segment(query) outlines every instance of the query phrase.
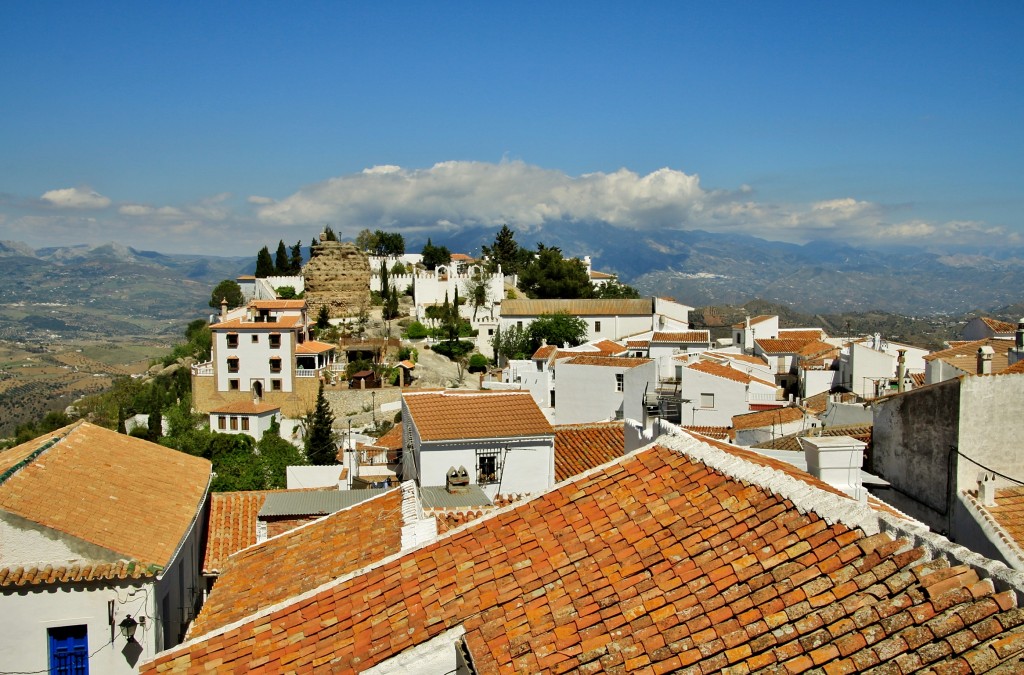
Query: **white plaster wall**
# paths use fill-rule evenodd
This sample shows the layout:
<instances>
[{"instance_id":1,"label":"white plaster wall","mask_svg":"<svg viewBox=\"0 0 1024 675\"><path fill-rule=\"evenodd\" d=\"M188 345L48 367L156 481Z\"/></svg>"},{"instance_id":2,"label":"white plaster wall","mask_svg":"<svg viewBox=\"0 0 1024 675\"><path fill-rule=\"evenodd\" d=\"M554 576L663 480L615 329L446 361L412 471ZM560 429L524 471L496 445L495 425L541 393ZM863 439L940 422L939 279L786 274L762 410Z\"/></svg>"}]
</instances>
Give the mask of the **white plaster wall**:
<instances>
[{"instance_id":1,"label":"white plaster wall","mask_svg":"<svg viewBox=\"0 0 1024 675\"><path fill-rule=\"evenodd\" d=\"M246 434L258 442L269 429L273 421L279 414L249 415L210 412L209 417L210 430L224 434ZM241 427L241 417L249 417L249 429L244 431ZM232 429L230 422L231 417L239 418L238 429ZM226 419L226 427L222 429L219 426L219 418L222 414Z\"/></svg>"},{"instance_id":2,"label":"white plaster wall","mask_svg":"<svg viewBox=\"0 0 1024 675\"><path fill-rule=\"evenodd\" d=\"M304 277L300 275L301 276L270 276L266 277L266 281L275 289L286 286L290 286L294 288L296 293L304 293Z\"/></svg>"},{"instance_id":3,"label":"white plaster wall","mask_svg":"<svg viewBox=\"0 0 1024 675\"><path fill-rule=\"evenodd\" d=\"M750 412L747 400L747 388L744 383L730 380L690 369L683 368L680 392L683 399L690 399L690 403L682 403L681 419L682 425L719 426L729 426L734 415ZM714 408L701 408L701 393L714 393Z\"/></svg>"},{"instance_id":4,"label":"white plaster wall","mask_svg":"<svg viewBox=\"0 0 1024 675\"><path fill-rule=\"evenodd\" d=\"M0 567L15 566L44 566L48 564L61 565L87 557L94 560L113 562L120 558L111 551L63 535L56 531L4 512L0 512Z\"/></svg>"},{"instance_id":5,"label":"white plaster wall","mask_svg":"<svg viewBox=\"0 0 1024 675\"><path fill-rule=\"evenodd\" d=\"M830 391L833 385L837 372L830 370L815 370L802 370L802 376L803 388L802 397L809 397L817 394Z\"/></svg>"},{"instance_id":6,"label":"white plaster wall","mask_svg":"<svg viewBox=\"0 0 1024 675\"><path fill-rule=\"evenodd\" d=\"M961 380L959 446L960 457L957 464L957 489L977 489L977 475L982 469L978 463L1005 475L1024 481L1024 453L1020 452L1021 440L1024 436L1024 417L1016 413L1016 409L1024 397L1024 374L965 377ZM1009 486L1008 482L1001 480L996 484L1000 487Z\"/></svg>"},{"instance_id":7,"label":"white plaster wall","mask_svg":"<svg viewBox=\"0 0 1024 675\"><path fill-rule=\"evenodd\" d=\"M583 315L578 317L585 321L588 333L584 341L588 342L603 339L616 340L651 330L652 316L595 316ZM519 315L510 317L502 316L500 320L500 327L503 332L521 322L524 329L540 316ZM600 330L596 329L600 322Z\"/></svg>"},{"instance_id":8,"label":"white plaster wall","mask_svg":"<svg viewBox=\"0 0 1024 675\"><path fill-rule=\"evenodd\" d=\"M894 356L884 351L878 351L859 343L852 343L851 348L850 360L852 368L852 377L850 383L850 387L853 392L865 398L875 398L874 385L872 378L895 378L896 360Z\"/></svg>"},{"instance_id":9,"label":"white plaster wall","mask_svg":"<svg viewBox=\"0 0 1024 675\"><path fill-rule=\"evenodd\" d=\"M130 586L111 587L87 585L75 586L65 585L10 589L6 587L0 597L0 668L4 672L48 672L48 628L83 624L87 626L90 673L117 675L137 672L123 652L127 643L115 626L129 614L136 618L142 615L147 616L146 627L139 626L136 636L141 652L135 664L153 658L157 651L159 627L155 625L157 614L155 602L156 594L153 584L140 584L134 595L130 595ZM111 644L111 630L108 614L108 603L114 601L115 638Z\"/></svg>"},{"instance_id":10,"label":"white plaster wall","mask_svg":"<svg viewBox=\"0 0 1024 675\"><path fill-rule=\"evenodd\" d=\"M547 489L554 485L554 446L553 436L527 439L490 439L474 441L457 441L419 444L420 486L445 486L448 468L464 466L469 474L471 483L476 483L476 449L508 449L502 456L501 484L487 484L480 486L485 494L492 499L498 494L528 493L536 493Z\"/></svg>"},{"instance_id":11,"label":"white plaster wall","mask_svg":"<svg viewBox=\"0 0 1024 675\"><path fill-rule=\"evenodd\" d=\"M577 365L562 362L557 364L555 374L555 413L554 418L558 424L578 424L615 419L617 411L623 406L623 391L617 391L616 374L625 374L627 368L607 366Z\"/></svg>"},{"instance_id":12,"label":"white plaster wall","mask_svg":"<svg viewBox=\"0 0 1024 675\"><path fill-rule=\"evenodd\" d=\"M654 312L665 320L657 322L658 325L653 327L657 330L673 330L677 327L687 329L689 325L688 313L692 308L686 305L668 299L654 297Z\"/></svg>"},{"instance_id":13,"label":"white plaster wall","mask_svg":"<svg viewBox=\"0 0 1024 675\"><path fill-rule=\"evenodd\" d=\"M541 370L537 370L537 361L531 360L511 360L508 364L503 374L504 381L516 388L529 391L539 407L544 408L550 408L551 375L546 363L542 362Z\"/></svg>"},{"instance_id":14,"label":"white plaster wall","mask_svg":"<svg viewBox=\"0 0 1024 675\"><path fill-rule=\"evenodd\" d=\"M800 432L814 424L811 420L802 419L791 422L753 429L742 430L736 431L735 443L740 446L750 446L759 443L771 441L780 437Z\"/></svg>"},{"instance_id":15,"label":"white plaster wall","mask_svg":"<svg viewBox=\"0 0 1024 675\"><path fill-rule=\"evenodd\" d=\"M653 361L627 370L624 375L623 411L625 419L643 420L645 412L644 404L645 400L645 392L653 394L657 387L657 364Z\"/></svg>"},{"instance_id":16,"label":"white plaster wall","mask_svg":"<svg viewBox=\"0 0 1024 675\"><path fill-rule=\"evenodd\" d=\"M239 379L239 391L250 391L253 379L262 381L265 393L271 391L271 379L278 379L282 380L282 391L290 393L293 389L295 354L294 333L287 329L274 329L272 324L268 324L268 328L264 330L215 331L213 337L213 357L218 391L229 391L229 379ZM228 373L228 357L237 356L239 360L239 373ZM269 339L272 332L280 333L282 345L278 348L270 348ZM238 348L227 347L227 336L228 332L238 332ZM270 358L275 356L281 358L281 372L271 373ZM252 342L251 335L256 335L258 339L257 343Z\"/></svg>"}]
</instances>

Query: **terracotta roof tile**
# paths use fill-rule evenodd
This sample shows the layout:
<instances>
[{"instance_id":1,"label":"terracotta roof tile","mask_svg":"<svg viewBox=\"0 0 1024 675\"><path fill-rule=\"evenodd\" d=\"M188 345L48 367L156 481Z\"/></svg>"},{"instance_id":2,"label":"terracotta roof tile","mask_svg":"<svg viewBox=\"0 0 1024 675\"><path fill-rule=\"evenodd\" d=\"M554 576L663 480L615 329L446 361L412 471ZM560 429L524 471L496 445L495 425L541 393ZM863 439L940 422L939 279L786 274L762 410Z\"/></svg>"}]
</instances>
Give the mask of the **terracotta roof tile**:
<instances>
[{"instance_id":1,"label":"terracotta roof tile","mask_svg":"<svg viewBox=\"0 0 1024 675\"><path fill-rule=\"evenodd\" d=\"M710 426L689 425L681 427L685 430L705 437L723 441L728 439L730 428L723 426Z\"/></svg>"},{"instance_id":2,"label":"terracotta roof tile","mask_svg":"<svg viewBox=\"0 0 1024 675\"><path fill-rule=\"evenodd\" d=\"M615 355L623 353L627 351L627 347L611 340L602 340L597 342L591 343L591 346L595 348L600 352L611 355Z\"/></svg>"},{"instance_id":3,"label":"terracotta roof tile","mask_svg":"<svg viewBox=\"0 0 1024 675\"><path fill-rule=\"evenodd\" d=\"M679 342L708 344L711 342L710 331L704 330L696 330L698 331L674 332L655 332L651 340L652 343L659 342Z\"/></svg>"},{"instance_id":4,"label":"terracotta roof tile","mask_svg":"<svg viewBox=\"0 0 1024 675\"><path fill-rule=\"evenodd\" d=\"M873 425L869 424L861 425L845 425L827 426L823 428L814 429L812 434L808 432L786 435L768 442L756 444L751 447L766 449L787 450L797 452L804 452L798 438L810 435L818 435L827 437L844 436L849 436L857 440L871 444Z\"/></svg>"},{"instance_id":5,"label":"terracotta roof tile","mask_svg":"<svg viewBox=\"0 0 1024 675\"><path fill-rule=\"evenodd\" d=\"M555 463L556 481L561 481L618 458L624 454L624 424L619 422L579 425L559 425L554 427L555 435Z\"/></svg>"},{"instance_id":6,"label":"terracotta roof tile","mask_svg":"<svg viewBox=\"0 0 1024 675\"><path fill-rule=\"evenodd\" d=\"M553 430L529 392L512 391L508 392L471 392L443 391L439 392L407 392L403 394L403 400L410 413L410 423L414 424L423 441L482 438L510 438L524 436L553 435Z\"/></svg>"},{"instance_id":7,"label":"terracotta roof tile","mask_svg":"<svg viewBox=\"0 0 1024 675\"><path fill-rule=\"evenodd\" d=\"M776 317L774 315L758 315L760 316L750 317L750 325L753 326ZM742 329L746 327L746 320L739 322L732 325L732 328L738 329Z\"/></svg>"},{"instance_id":8,"label":"terracotta roof tile","mask_svg":"<svg viewBox=\"0 0 1024 675\"><path fill-rule=\"evenodd\" d=\"M687 369L746 384L753 382L758 382L773 387L777 386L775 384L749 375L733 368L709 361L701 360L687 366Z\"/></svg>"},{"instance_id":9,"label":"terracotta roof tile","mask_svg":"<svg viewBox=\"0 0 1024 675\"><path fill-rule=\"evenodd\" d=\"M260 309L305 309L307 305L305 299L276 299L272 300L254 300L249 303L249 307Z\"/></svg>"},{"instance_id":10,"label":"terracotta roof tile","mask_svg":"<svg viewBox=\"0 0 1024 675\"><path fill-rule=\"evenodd\" d=\"M211 463L207 460L84 422L78 422L0 453L0 469L10 472L0 479L0 509L48 528L68 534L145 565L166 566L189 531L205 499L211 475Z\"/></svg>"},{"instance_id":11,"label":"terracotta roof tile","mask_svg":"<svg viewBox=\"0 0 1024 675\"><path fill-rule=\"evenodd\" d=\"M994 351L992 362L992 373L998 373L1004 371L1009 365L1008 351L1014 348L1014 342L1010 340L994 338L990 338L958 344L960 345L954 347L929 354L923 357L925 361L940 360L966 373L971 374L977 373L977 353L979 348L985 346L992 347Z\"/></svg>"},{"instance_id":12,"label":"terracotta roof tile","mask_svg":"<svg viewBox=\"0 0 1024 675\"><path fill-rule=\"evenodd\" d=\"M527 299L511 299L502 301L501 314L503 318L518 316L539 316L544 314L567 313L574 316L653 316L653 304L650 298L643 299L549 299L545 300Z\"/></svg>"},{"instance_id":13,"label":"terracotta roof tile","mask_svg":"<svg viewBox=\"0 0 1024 675\"><path fill-rule=\"evenodd\" d=\"M267 495L272 491L238 491L210 493L210 505L207 530L207 539L203 564L203 574L219 574L229 556L256 543L257 539L256 523L258 514L264 503Z\"/></svg>"},{"instance_id":14,"label":"terracotta roof tile","mask_svg":"<svg viewBox=\"0 0 1024 675\"><path fill-rule=\"evenodd\" d=\"M556 345L541 345L534 353L531 358L535 360L546 360L559 349Z\"/></svg>"},{"instance_id":15,"label":"terracotta roof tile","mask_svg":"<svg viewBox=\"0 0 1024 675\"><path fill-rule=\"evenodd\" d=\"M246 401L237 401L210 409L210 413L216 414L220 413L231 414L251 414L256 415L274 411L280 410L280 406L275 405L263 402Z\"/></svg>"},{"instance_id":16,"label":"terracotta roof tile","mask_svg":"<svg viewBox=\"0 0 1024 675\"><path fill-rule=\"evenodd\" d=\"M780 328L778 332L778 338L783 339L811 340L816 341L822 340L826 336L824 331L818 328L804 329L788 329Z\"/></svg>"},{"instance_id":17,"label":"terracotta roof tile","mask_svg":"<svg viewBox=\"0 0 1024 675\"><path fill-rule=\"evenodd\" d=\"M995 506L985 507L999 525L1018 546L1024 549L1024 487L1020 486L996 489Z\"/></svg>"},{"instance_id":18,"label":"terracotta roof tile","mask_svg":"<svg viewBox=\"0 0 1024 675\"><path fill-rule=\"evenodd\" d=\"M307 341L296 345L295 351L299 354L316 354L336 349L334 345L313 340L312 340Z\"/></svg>"},{"instance_id":19,"label":"terracotta roof tile","mask_svg":"<svg viewBox=\"0 0 1024 675\"><path fill-rule=\"evenodd\" d=\"M0 587L25 586L36 586L66 583L152 578L160 571L159 567L143 565L135 561L122 561L113 562L96 562L84 561L70 565L18 566L0 568Z\"/></svg>"},{"instance_id":20,"label":"terracotta roof tile","mask_svg":"<svg viewBox=\"0 0 1024 675\"><path fill-rule=\"evenodd\" d=\"M629 369L635 368L653 362L649 358L632 357L602 356L592 356L584 354L575 356L564 363L575 365L593 366L610 367L615 367Z\"/></svg>"},{"instance_id":21,"label":"terracotta roof tile","mask_svg":"<svg viewBox=\"0 0 1024 675\"><path fill-rule=\"evenodd\" d=\"M756 339L755 344L766 354L772 355L781 354L799 354L804 347L810 342L816 342L807 340L795 339L774 339L766 338L764 339ZM828 348L833 348L830 344Z\"/></svg>"},{"instance_id":22,"label":"terracotta roof tile","mask_svg":"<svg viewBox=\"0 0 1024 675\"><path fill-rule=\"evenodd\" d=\"M733 416L732 421L732 426L734 430L759 428L765 426L794 422L803 418L806 413L799 407L782 407L769 410L754 412Z\"/></svg>"},{"instance_id":23,"label":"terracotta roof tile","mask_svg":"<svg viewBox=\"0 0 1024 675\"><path fill-rule=\"evenodd\" d=\"M934 538L939 550L934 560L929 547L913 545L899 523L841 496L813 490L813 499L797 497L810 486L774 472L725 473L746 471L748 454L681 438L632 453L603 467L560 484L547 493L478 518L435 541L326 584L164 652L140 668L142 673L225 671L363 671L459 626L477 672L802 672L846 673L869 669L901 673L930 668L937 672L1011 672L1024 652L1024 612L1015 608L1022 577L1009 573L1009 590L996 592L987 570L947 562L953 547ZM844 522L851 520L887 530L872 534ZM749 481L760 474L772 489Z\"/></svg>"},{"instance_id":24,"label":"terracotta roof tile","mask_svg":"<svg viewBox=\"0 0 1024 675\"><path fill-rule=\"evenodd\" d=\"M981 320L996 333L1013 334L1016 330L1016 324L982 316Z\"/></svg>"},{"instance_id":25,"label":"terracotta roof tile","mask_svg":"<svg viewBox=\"0 0 1024 675\"><path fill-rule=\"evenodd\" d=\"M293 597L401 550L402 506L403 489L396 488L380 496L365 501L279 535L230 556L212 592L194 623L190 635L198 635L216 629L283 600Z\"/></svg>"},{"instance_id":26,"label":"terracotta roof tile","mask_svg":"<svg viewBox=\"0 0 1024 675\"><path fill-rule=\"evenodd\" d=\"M266 322L248 321L243 317L231 319L213 324L209 327L212 329L223 330L271 330L278 329L283 330L294 329L302 326L302 320L300 316L285 315L277 317L277 321L271 322Z\"/></svg>"}]
</instances>

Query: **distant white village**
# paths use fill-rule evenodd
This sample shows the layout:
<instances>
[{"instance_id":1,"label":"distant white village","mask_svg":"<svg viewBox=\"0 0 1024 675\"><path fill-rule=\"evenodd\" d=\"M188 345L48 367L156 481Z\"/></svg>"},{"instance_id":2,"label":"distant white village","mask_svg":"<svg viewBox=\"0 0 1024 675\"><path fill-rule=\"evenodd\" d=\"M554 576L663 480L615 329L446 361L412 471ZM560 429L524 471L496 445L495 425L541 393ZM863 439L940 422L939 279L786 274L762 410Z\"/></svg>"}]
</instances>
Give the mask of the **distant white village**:
<instances>
[{"instance_id":1,"label":"distant white village","mask_svg":"<svg viewBox=\"0 0 1024 675\"><path fill-rule=\"evenodd\" d=\"M833 335L815 326L783 327L778 316L748 316L719 337L690 325L692 307L670 298L530 299L518 290L518 279L462 254L430 271L409 255L367 259L368 292L383 290L380 269L406 268L386 283L410 291L409 317L428 324L428 311L481 285L482 298L457 308L492 367L443 384L422 381L413 358L399 359L394 344L430 351L430 338L318 340L314 297L280 299L277 289L311 290L306 275L238 278L245 303L213 313L210 361L190 365L194 405L215 432L260 438L272 428L301 447L309 412L326 389L336 410L337 464L289 467L287 490L210 492L211 462L81 421L0 454L0 673L368 672L372 673L705 672L1022 672L1024 665L1024 424L1014 413L1024 396L1024 325L976 318L944 350L931 352L874 335ZM495 337L555 314L576 317L587 326L582 344L542 344L529 358L504 359L492 349ZM396 385L345 368L356 358L385 362L399 374ZM582 260L593 285L616 281ZM384 435L372 434L381 419L397 420Z\"/></svg>"}]
</instances>

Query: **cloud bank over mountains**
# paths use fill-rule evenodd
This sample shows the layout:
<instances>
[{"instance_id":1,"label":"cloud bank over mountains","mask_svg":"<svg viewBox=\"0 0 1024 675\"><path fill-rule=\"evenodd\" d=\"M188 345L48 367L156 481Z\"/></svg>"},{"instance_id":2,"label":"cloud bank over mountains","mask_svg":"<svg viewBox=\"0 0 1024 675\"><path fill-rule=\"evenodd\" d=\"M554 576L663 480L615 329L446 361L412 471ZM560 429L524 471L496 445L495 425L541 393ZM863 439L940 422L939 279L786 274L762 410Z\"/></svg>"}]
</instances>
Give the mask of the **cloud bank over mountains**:
<instances>
[{"instance_id":1,"label":"cloud bank over mountains","mask_svg":"<svg viewBox=\"0 0 1024 675\"><path fill-rule=\"evenodd\" d=\"M754 188L715 189L702 186L699 175L665 167L644 175L625 169L571 176L561 171L519 162L446 161L424 169L408 169L391 165L376 166L309 185L279 200L265 195L236 196L221 192L190 204L154 205L113 199L87 187L53 188L36 198L0 200L0 238L22 240L37 246L71 242L119 240L133 246L171 252L180 251L248 255L251 241L308 240L327 224L347 238L364 228L443 235L466 227L499 227L504 223L521 230L536 231L566 223L602 223L635 230L672 229L748 234L767 239L800 243L823 238L870 246L927 242L950 245L969 243L981 234L1015 243L1017 235L979 221L931 222L913 217L911 207L886 205L840 196L809 203L779 203L760 196Z\"/></svg>"}]
</instances>

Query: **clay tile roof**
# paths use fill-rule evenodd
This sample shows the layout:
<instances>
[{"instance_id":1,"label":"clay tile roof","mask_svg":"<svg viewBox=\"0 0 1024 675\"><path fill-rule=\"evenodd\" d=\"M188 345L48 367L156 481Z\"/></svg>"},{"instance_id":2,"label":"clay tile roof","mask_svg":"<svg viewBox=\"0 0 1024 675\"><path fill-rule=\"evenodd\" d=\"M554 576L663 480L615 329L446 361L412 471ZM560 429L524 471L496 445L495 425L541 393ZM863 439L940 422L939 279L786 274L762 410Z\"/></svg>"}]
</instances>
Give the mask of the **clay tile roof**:
<instances>
[{"instance_id":1,"label":"clay tile roof","mask_svg":"<svg viewBox=\"0 0 1024 675\"><path fill-rule=\"evenodd\" d=\"M248 321L243 317L236 318L213 324L209 328L220 330L258 330L293 329L301 326L302 322L301 317L285 315L277 317L277 321L267 322Z\"/></svg>"},{"instance_id":2,"label":"clay tile roof","mask_svg":"<svg viewBox=\"0 0 1024 675\"><path fill-rule=\"evenodd\" d=\"M712 353L711 356L725 358L731 361L735 361L747 363L764 367L768 365L766 361L763 358L744 354L720 353L722 354Z\"/></svg>"},{"instance_id":3,"label":"clay tile roof","mask_svg":"<svg viewBox=\"0 0 1024 675\"><path fill-rule=\"evenodd\" d=\"M554 345L543 345L534 352L531 358L535 360L546 360L559 349Z\"/></svg>"},{"instance_id":4,"label":"clay tile roof","mask_svg":"<svg viewBox=\"0 0 1024 675\"><path fill-rule=\"evenodd\" d=\"M824 332L820 329L779 329L778 336L781 339L786 339L809 340L818 341L822 339Z\"/></svg>"},{"instance_id":5,"label":"clay tile roof","mask_svg":"<svg viewBox=\"0 0 1024 675\"><path fill-rule=\"evenodd\" d=\"M306 309L306 301L303 299L276 299L274 300L254 300L249 303L250 307L258 309Z\"/></svg>"},{"instance_id":6,"label":"clay tile roof","mask_svg":"<svg viewBox=\"0 0 1024 675\"><path fill-rule=\"evenodd\" d=\"M675 332L655 332L651 339L651 343L660 342L674 342L697 343L707 344L711 342L710 332L706 330L696 330L698 331Z\"/></svg>"},{"instance_id":7,"label":"clay tile roof","mask_svg":"<svg viewBox=\"0 0 1024 675\"><path fill-rule=\"evenodd\" d=\"M1019 547L1024 548L1024 487L1020 486L996 489L995 506L985 507L998 524L1015 543Z\"/></svg>"},{"instance_id":8,"label":"clay tile roof","mask_svg":"<svg viewBox=\"0 0 1024 675\"><path fill-rule=\"evenodd\" d=\"M334 345L313 340L309 340L296 346L296 354L314 354L329 351L335 349L335 345Z\"/></svg>"},{"instance_id":9,"label":"clay tile roof","mask_svg":"<svg viewBox=\"0 0 1024 675\"><path fill-rule=\"evenodd\" d=\"M211 493L206 546L203 565L203 574L218 574L223 568L228 556L256 543L257 539L256 525L258 513L270 491L241 491L237 492L219 492Z\"/></svg>"},{"instance_id":10,"label":"clay tile roof","mask_svg":"<svg viewBox=\"0 0 1024 675\"><path fill-rule=\"evenodd\" d=\"M681 427L687 431L706 437L724 441L729 438L729 427L719 426L710 426L689 425Z\"/></svg>"},{"instance_id":11,"label":"clay tile roof","mask_svg":"<svg viewBox=\"0 0 1024 675\"><path fill-rule=\"evenodd\" d=\"M975 556L975 567L951 562L955 548L942 538L911 530L903 522L792 476L769 462L756 464L752 453L688 437L671 437L555 486L550 492L485 514L437 539L259 611L160 654L140 668L143 673L364 671L380 664L396 673L402 666L391 659L436 638L451 640L437 647L454 650L456 637L442 637L447 629L464 629L461 644L478 673L559 672L827 673L878 672L1013 672L1024 652L1024 612L1015 607L1024 583L1020 574ZM279 565L259 581L269 584L288 573L288 565Z\"/></svg>"},{"instance_id":12,"label":"clay tile roof","mask_svg":"<svg viewBox=\"0 0 1024 675\"><path fill-rule=\"evenodd\" d=\"M811 357L833 355L838 355L839 348L828 343L818 340L810 340L800 347L797 353L803 357Z\"/></svg>"},{"instance_id":13,"label":"clay tile roof","mask_svg":"<svg viewBox=\"0 0 1024 675\"><path fill-rule=\"evenodd\" d=\"M606 354L613 355L623 353L628 350L626 346L610 340L602 340L591 344L591 346L595 348L599 351Z\"/></svg>"},{"instance_id":14,"label":"clay tile roof","mask_svg":"<svg viewBox=\"0 0 1024 675\"><path fill-rule=\"evenodd\" d=\"M622 456L624 452L624 424L619 422L579 425L559 425L554 427L555 437L555 463L556 481L561 481L608 462Z\"/></svg>"},{"instance_id":15,"label":"clay tile roof","mask_svg":"<svg viewBox=\"0 0 1024 675\"><path fill-rule=\"evenodd\" d=\"M1024 373L1024 360L1021 360L999 372L1002 374L1017 374ZM923 384L923 373L922 376L922 386ZM916 379L915 382L916 385Z\"/></svg>"},{"instance_id":16,"label":"clay tile roof","mask_svg":"<svg viewBox=\"0 0 1024 675\"><path fill-rule=\"evenodd\" d=\"M395 488L381 495L279 535L230 556L212 592L190 630L190 635L199 635L218 628L282 600L301 594L322 584L401 550L402 506L403 489Z\"/></svg>"},{"instance_id":17,"label":"clay tile roof","mask_svg":"<svg viewBox=\"0 0 1024 675\"><path fill-rule=\"evenodd\" d=\"M476 260L470 256L466 254L460 253L452 253L450 256L451 261L472 262Z\"/></svg>"},{"instance_id":18,"label":"clay tile roof","mask_svg":"<svg viewBox=\"0 0 1024 675\"><path fill-rule=\"evenodd\" d=\"M826 412L831 394L827 391L804 398L802 401L803 406L809 413L817 415Z\"/></svg>"},{"instance_id":19,"label":"clay tile roof","mask_svg":"<svg viewBox=\"0 0 1024 675\"><path fill-rule=\"evenodd\" d=\"M1016 324L982 316L981 320L996 333L1015 333L1016 329Z\"/></svg>"},{"instance_id":20,"label":"clay tile roof","mask_svg":"<svg viewBox=\"0 0 1024 675\"><path fill-rule=\"evenodd\" d=\"M196 519L205 500L211 476L210 461L84 422L77 422L0 453L0 509L50 529L75 537L147 566L167 566Z\"/></svg>"},{"instance_id":21,"label":"clay tile roof","mask_svg":"<svg viewBox=\"0 0 1024 675\"><path fill-rule=\"evenodd\" d=\"M784 407L769 410L754 412L733 416L732 421L732 426L734 430L759 428L765 426L782 424L796 421L803 418L804 412L798 407Z\"/></svg>"},{"instance_id":22,"label":"clay tile roof","mask_svg":"<svg viewBox=\"0 0 1024 675\"><path fill-rule=\"evenodd\" d=\"M809 341L796 339L775 339L765 338L755 340L755 344L766 354L798 354L802 348L806 346ZM830 350L833 347L829 345Z\"/></svg>"},{"instance_id":23,"label":"clay tile roof","mask_svg":"<svg viewBox=\"0 0 1024 675\"><path fill-rule=\"evenodd\" d=\"M427 442L460 439L487 438L510 438L523 436L552 435L554 431L529 392L489 392L485 393L444 391L443 392L403 393L403 400L410 413L410 422L414 424L422 440Z\"/></svg>"},{"instance_id":24,"label":"clay tile roof","mask_svg":"<svg viewBox=\"0 0 1024 675\"><path fill-rule=\"evenodd\" d=\"M775 388L776 384L757 378L753 377L733 368L710 361L700 360L686 367L689 369L700 372L741 383L748 384L751 382L758 382Z\"/></svg>"},{"instance_id":25,"label":"clay tile roof","mask_svg":"<svg viewBox=\"0 0 1024 675\"><path fill-rule=\"evenodd\" d=\"M774 315L761 315L750 318L750 325L753 326L757 324L768 320L774 318ZM746 327L746 320L733 324L732 328L738 329L742 329Z\"/></svg>"},{"instance_id":26,"label":"clay tile roof","mask_svg":"<svg viewBox=\"0 0 1024 675\"><path fill-rule=\"evenodd\" d=\"M566 313L575 316L651 316L653 312L653 304L650 298L644 299L576 299L572 300L558 299L537 300L533 299L510 299L502 301L501 314L503 318L518 316L537 316L545 314Z\"/></svg>"},{"instance_id":27,"label":"clay tile roof","mask_svg":"<svg viewBox=\"0 0 1024 675\"><path fill-rule=\"evenodd\" d=\"M627 340L627 347L632 348L646 349L650 347L650 340Z\"/></svg>"},{"instance_id":28,"label":"clay tile roof","mask_svg":"<svg viewBox=\"0 0 1024 675\"><path fill-rule=\"evenodd\" d=\"M814 434L827 437L848 436L860 441L871 444L873 426L869 423L859 425L842 425L828 426L814 430ZM767 442L757 444L751 447L763 449L786 450L798 452L804 452L798 438L808 436L808 432L787 435Z\"/></svg>"},{"instance_id":29,"label":"clay tile roof","mask_svg":"<svg viewBox=\"0 0 1024 675\"><path fill-rule=\"evenodd\" d=\"M257 415L280 410L280 406L264 402L256 402L246 400L228 403L221 406L209 409L211 414L246 414Z\"/></svg>"},{"instance_id":30,"label":"clay tile roof","mask_svg":"<svg viewBox=\"0 0 1024 675\"><path fill-rule=\"evenodd\" d=\"M136 561L121 561L112 562L95 562L85 561L68 565L18 566L0 568L0 587L27 586L37 586L62 583L152 578L156 576L159 567L141 565Z\"/></svg>"},{"instance_id":31,"label":"clay tile roof","mask_svg":"<svg viewBox=\"0 0 1024 675\"><path fill-rule=\"evenodd\" d=\"M401 424L396 424L387 432L375 440L372 444L373 447L391 449L401 449L403 446L403 428Z\"/></svg>"},{"instance_id":32,"label":"clay tile roof","mask_svg":"<svg viewBox=\"0 0 1024 675\"><path fill-rule=\"evenodd\" d=\"M968 374L973 374L977 372L977 352L980 347L988 346L993 348L994 352L992 360L992 373L998 373L1004 371L1009 365L1008 351L1014 348L1014 341L995 338L989 338L960 344L955 347L929 354L923 357L925 361L940 360Z\"/></svg>"},{"instance_id":33,"label":"clay tile roof","mask_svg":"<svg viewBox=\"0 0 1024 675\"><path fill-rule=\"evenodd\" d=\"M652 362L651 359L636 357L600 356L593 356L584 354L573 357L564 363L575 365L593 366L608 367L614 367L630 369Z\"/></svg>"}]
</instances>

